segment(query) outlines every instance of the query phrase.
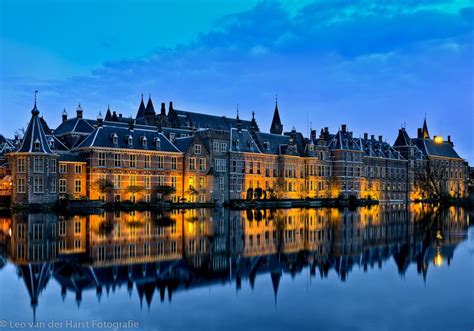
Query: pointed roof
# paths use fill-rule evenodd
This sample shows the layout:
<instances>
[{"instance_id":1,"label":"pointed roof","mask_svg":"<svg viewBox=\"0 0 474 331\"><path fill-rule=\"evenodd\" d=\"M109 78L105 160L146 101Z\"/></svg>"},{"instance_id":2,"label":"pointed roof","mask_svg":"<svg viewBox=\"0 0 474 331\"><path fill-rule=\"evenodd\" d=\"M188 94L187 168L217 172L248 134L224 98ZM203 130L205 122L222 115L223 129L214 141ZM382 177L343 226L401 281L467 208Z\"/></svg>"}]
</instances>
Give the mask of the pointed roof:
<instances>
[{"instance_id":1,"label":"pointed roof","mask_svg":"<svg viewBox=\"0 0 474 331\"><path fill-rule=\"evenodd\" d=\"M106 121L110 121L112 118L112 112L111 114L110 106L108 106L106 114L104 120Z\"/></svg>"},{"instance_id":2,"label":"pointed roof","mask_svg":"<svg viewBox=\"0 0 474 331\"><path fill-rule=\"evenodd\" d=\"M275 101L275 106L274 113L271 125L270 132L270 133L275 134L279 134L281 135L283 131L283 125L282 125L279 113L277 98Z\"/></svg>"},{"instance_id":3,"label":"pointed roof","mask_svg":"<svg viewBox=\"0 0 474 331\"><path fill-rule=\"evenodd\" d=\"M406 128L401 128L400 130L399 128L399 133L394 144L395 147L400 147L411 146L412 144L411 140L408 134L405 129Z\"/></svg>"},{"instance_id":4,"label":"pointed roof","mask_svg":"<svg viewBox=\"0 0 474 331\"><path fill-rule=\"evenodd\" d=\"M29 123L23 139L22 144L18 151L19 152L25 152L48 153L52 153L52 152L49 146L41 119L39 116L39 111L36 105L36 100L34 106L31 112L32 116Z\"/></svg>"},{"instance_id":5,"label":"pointed roof","mask_svg":"<svg viewBox=\"0 0 474 331\"><path fill-rule=\"evenodd\" d=\"M426 139L430 139L430 135L429 135L427 123L426 116L425 116L423 124L423 138Z\"/></svg>"},{"instance_id":6,"label":"pointed roof","mask_svg":"<svg viewBox=\"0 0 474 331\"><path fill-rule=\"evenodd\" d=\"M136 117L137 119L142 118L144 117L146 108L144 104L143 97L143 93L141 96L141 100L138 111Z\"/></svg>"},{"instance_id":7,"label":"pointed roof","mask_svg":"<svg viewBox=\"0 0 474 331\"><path fill-rule=\"evenodd\" d=\"M145 109L145 113L147 114L151 114L155 115L155 112L153 104L151 99L151 95L150 95Z\"/></svg>"}]
</instances>

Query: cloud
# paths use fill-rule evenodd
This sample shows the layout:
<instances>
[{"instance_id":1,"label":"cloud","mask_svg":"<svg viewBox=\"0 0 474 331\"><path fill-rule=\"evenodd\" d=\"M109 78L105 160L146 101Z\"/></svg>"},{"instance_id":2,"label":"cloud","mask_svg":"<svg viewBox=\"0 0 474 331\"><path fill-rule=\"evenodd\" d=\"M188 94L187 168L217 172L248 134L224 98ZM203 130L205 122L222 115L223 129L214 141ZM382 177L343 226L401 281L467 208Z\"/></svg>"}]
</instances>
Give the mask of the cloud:
<instances>
[{"instance_id":1,"label":"cloud","mask_svg":"<svg viewBox=\"0 0 474 331\"><path fill-rule=\"evenodd\" d=\"M329 126L334 129L346 121L358 134L367 131L386 136L391 142L401 123L406 122L413 133L427 111L434 129L452 133L461 154L474 160L471 134L467 124L472 123L472 23L466 18L473 14L472 8L450 7L446 10L442 1L406 2L401 7L397 1L376 2L350 1L313 2L293 14L278 2L263 1L251 10L223 17L211 30L198 36L194 42L174 48L158 49L144 57L106 63L89 74L61 80L20 84L16 89L32 90L40 89L47 117L59 121L61 109L65 106L70 109L80 101L92 117L109 104L125 115L131 115L136 111L140 93L152 92L155 102L174 100L177 107L233 116L237 102L245 116L249 116L252 110L256 110L261 129L268 129L273 107L274 94L278 92L282 119L287 130L294 126L306 132L308 118L315 127Z\"/></svg>"}]
</instances>

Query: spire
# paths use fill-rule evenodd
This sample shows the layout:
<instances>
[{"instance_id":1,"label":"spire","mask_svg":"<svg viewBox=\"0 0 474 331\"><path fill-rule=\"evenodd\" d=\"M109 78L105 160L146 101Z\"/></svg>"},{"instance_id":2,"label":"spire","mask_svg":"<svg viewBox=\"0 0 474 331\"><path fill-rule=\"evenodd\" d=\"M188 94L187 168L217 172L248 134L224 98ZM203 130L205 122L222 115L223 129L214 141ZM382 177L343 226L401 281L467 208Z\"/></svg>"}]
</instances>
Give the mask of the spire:
<instances>
[{"instance_id":1,"label":"spire","mask_svg":"<svg viewBox=\"0 0 474 331\"><path fill-rule=\"evenodd\" d=\"M146 114L155 115L155 112L153 104L151 99L151 95L150 93L149 97L145 110L145 112Z\"/></svg>"},{"instance_id":2,"label":"spire","mask_svg":"<svg viewBox=\"0 0 474 331\"><path fill-rule=\"evenodd\" d=\"M112 114L110 109L110 105L109 104L106 112L105 119L106 121L110 121L112 118Z\"/></svg>"},{"instance_id":3,"label":"spire","mask_svg":"<svg viewBox=\"0 0 474 331\"><path fill-rule=\"evenodd\" d=\"M250 125L250 131L257 132L259 131L259 128L255 118L255 111L252 111L252 117Z\"/></svg>"},{"instance_id":4,"label":"spire","mask_svg":"<svg viewBox=\"0 0 474 331\"><path fill-rule=\"evenodd\" d=\"M425 115L425 116L423 124L423 138L426 139L430 139L430 135L429 135L427 123L426 114Z\"/></svg>"},{"instance_id":5,"label":"spire","mask_svg":"<svg viewBox=\"0 0 474 331\"><path fill-rule=\"evenodd\" d=\"M145 112L145 107L143 98L143 94L141 94L141 100L138 111L136 117L137 119L142 118L144 118Z\"/></svg>"},{"instance_id":6,"label":"spire","mask_svg":"<svg viewBox=\"0 0 474 331\"><path fill-rule=\"evenodd\" d=\"M39 115L39 110L37 108L37 103L36 105L37 98L37 94L38 92L39 91L35 90L34 95L34 106L31 112L33 116L35 116Z\"/></svg>"},{"instance_id":7,"label":"spire","mask_svg":"<svg viewBox=\"0 0 474 331\"><path fill-rule=\"evenodd\" d=\"M237 103L237 108L236 125L239 132L242 130L242 121L240 120L239 113L239 106Z\"/></svg>"},{"instance_id":8,"label":"spire","mask_svg":"<svg viewBox=\"0 0 474 331\"><path fill-rule=\"evenodd\" d=\"M278 104L278 98L276 94L275 99L275 106L274 113L270 129L270 133L275 134L281 135L283 132L283 125L282 125L279 113Z\"/></svg>"}]
</instances>

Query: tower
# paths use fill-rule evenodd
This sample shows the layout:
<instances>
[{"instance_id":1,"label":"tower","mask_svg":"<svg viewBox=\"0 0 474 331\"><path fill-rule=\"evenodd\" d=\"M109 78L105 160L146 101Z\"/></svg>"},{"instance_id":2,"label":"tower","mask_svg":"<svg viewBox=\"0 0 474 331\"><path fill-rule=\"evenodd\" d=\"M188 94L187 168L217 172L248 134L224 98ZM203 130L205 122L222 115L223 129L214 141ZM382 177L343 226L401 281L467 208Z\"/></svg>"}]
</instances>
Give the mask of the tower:
<instances>
[{"instance_id":1,"label":"tower","mask_svg":"<svg viewBox=\"0 0 474 331\"><path fill-rule=\"evenodd\" d=\"M283 133L283 126L281 122L280 115L279 116L278 101L276 96L275 99L275 106L274 113L270 129L270 133L280 135Z\"/></svg>"},{"instance_id":2,"label":"tower","mask_svg":"<svg viewBox=\"0 0 474 331\"><path fill-rule=\"evenodd\" d=\"M36 105L36 95L34 106L31 112L32 115L20 147L17 151L7 154L10 160L13 184L12 201L13 205L28 205L33 204L42 205L55 203L58 199L58 192L57 188L58 180L58 155L52 151L39 116L39 111Z\"/></svg>"}]
</instances>

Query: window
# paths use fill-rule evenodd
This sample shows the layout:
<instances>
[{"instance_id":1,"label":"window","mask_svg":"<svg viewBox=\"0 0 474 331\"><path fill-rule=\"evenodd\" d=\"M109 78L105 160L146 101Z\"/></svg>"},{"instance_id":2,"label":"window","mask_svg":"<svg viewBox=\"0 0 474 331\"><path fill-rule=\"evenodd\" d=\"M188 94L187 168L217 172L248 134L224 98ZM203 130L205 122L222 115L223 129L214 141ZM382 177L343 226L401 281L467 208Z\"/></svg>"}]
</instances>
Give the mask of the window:
<instances>
[{"instance_id":1,"label":"window","mask_svg":"<svg viewBox=\"0 0 474 331\"><path fill-rule=\"evenodd\" d=\"M80 174L82 171L82 165L77 165L76 163L75 168L75 172L76 174Z\"/></svg>"},{"instance_id":2,"label":"window","mask_svg":"<svg viewBox=\"0 0 474 331\"><path fill-rule=\"evenodd\" d=\"M196 169L196 158L190 158L189 161L189 170L191 171L195 171Z\"/></svg>"},{"instance_id":3,"label":"window","mask_svg":"<svg viewBox=\"0 0 474 331\"><path fill-rule=\"evenodd\" d=\"M129 157L129 165L131 168L135 168L136 166L136 155L134 154L130 154Z\"/></svg>"},{"instance_id":4,"label":"window","mask_svg":"<svg viewBox=\"0 0 474 331\"><path fill-rule=\"evenodd\" d=\"M146 148L147 146L147 139L144 135L142 138L142 146Z\"/></svg>"},{"instance_id":5,"label":"window","mask_svg":"<svg viewBox=\"0 0 474 331\"><path fill-rule=\"evenodd\" d=\"M34 172L37 173L43 173L44 171L44 161L43 157L34 157Z\"/></svg>"},{"instance_id":6,"label":"window","mask_svg":"<svg viewBox=\"0 0 474 331\"><path fill-rule=\"evenodd\" d=\"M122 182L121 176L119 173L118 175L114 175L114 185L115 189L120 189L121 187L121 180Z\"/></svg>"},{"instance_id":7,"label":"window","mask_svg":"<svg viewBox=\"0 0 474 331\"><path fill-rule=\"evenodd\" d=\"M150 160L150 155L145 155L144 158L144 168L150 168L151 163Z\"/></svg>"},{"instance_id":8,"label":"window","mask_svg":"<svg viewBox=\"0 0 474 331\"><path fill-rule=\"evenodd\" d=\"M65 236L66 234L66 222L64 221L60 221L59 224L59 236Z\"/></svg>"},{"instance_id":9,"label":"window","mask_svg":"<svg viewBox=\"0 0 474 331\"><path fill-rule=\"evenodd\" d=\"M17 193L26 193L26 182L25 178L18 178L18 179Z\"/></svg>"},{"instance_id":10,"label":"window","mask_svg":"<svg viewBox=\"0 0 474 331\"><path fill-rule=\"evenodd\" d=\"M118 143L118 137L116 133L113 133L112 136L112 140L114 145L117 145Z\"/></svg>"},{"instance_id":11,"label":"window","mask_svg":"<svg viewBox=\"0 0 474 331\"><path fill-rule=\"evenodd\" d=\"M203 172L206 170L206 159L204 158L200 158L199 161L199 170Z\"/></svg>"},{"instance_id":12,"label":"window","mask_svg":"<svg viewBox=\"0 0 474 331\"><path fill-rule=\"evenodd\" d=\"M50 192L52 193L56 193L56 180L55 178L51 178L50 181Z\"/></svg>"},{"instance_id":13,"label":"window","mask_svg":"<svg viewBox=\"0 0 474 331\"><path fill-rule=\"evenodd\" d=\"M51 173L56 173L57 171L57 160L55 159L51 159Z\"/></svg>"},{"instance_id":14,"label":"window","mask_svg":"<svg viewBox=\"0 0 474 331\"><path fill-rule=\"evenodd\" d=\"M76 234L80 234L81 232L81 222L79 221L75 221L74 226L74 233Z\"/></svg>"},{"instance_id":15,"label":"window","mask_svg":"<svg viewBox=\"0 0 474 331\"><path fill-rule=\"evenodd\" d=\"M130 186L136 186L136 175L130 175Z\"/></svg>"},{"instance_id":16,"label":"window","mask_svg":"<svg viewBox=\"0 0 474 331\"><path fill-rule=\"evenodd\" d=\"M79 179L80 180L76 179L75 182L75 193L81 193L82 189L82 181Z\"/></svg>"},{"instance_id":17,"label":"window","mask_svg":"<svg viewBox=\"0 0 474 331\"><path fill-rule=\"evenodd\" d=\"M67 164L60 164L59 167L59 172L62 173L66 173L67 171Z\"/></svg>"},{"instance_id":18,"label":"window","mask_svg":"<svg viewBox=\"0 0 474 331\"><path fill-rule=\"evenodd\" d=\"M158 181L158 186L164 186L165 184L165 176L161 175L157 177Z\"/></svg>"},{"instance_id":19,"label":"window","mask_svg":"<svg viewBox=\"0 0 474 331\"><path fill-rule=\"evenodd\" d=\"M66 193L67 184L66 179L60 179L59 182L59 193Z\"/></svg>"},{"instance_id":20,"label":"window","mask_svg":"<svg viewBox=\"0 0 474 331\"><path fill-rule=\"evenodd\" d=\"M219 142L213 142L213 151L215 152L219 152L219 146L220 146Z\"/></svg>"},{"instance_id":21,"label":"window","mask_svg":"<svg viewBox=\"0 0 474 331\"><path fill-rule=\"evenodd\" d=\"M80 250L81 248L81 240L75 240L74 243L74 249L76 250Z\"/></svg>"},{"instance_id":22,"label":"window","mask_svg":"<svg viewBox=\"0 0 474 331\"><path fill-rule=\"evenodd\" d=\"M199 189L204 189L206 188L206 184L205 177L200 177L199 180Z\"/></svg>"},{"instance_id":23,"label":"window","mask_svg":"<svg viewBox=\"0 0 474 331\"><path fill-rule=\"evenodd\" d=\"M177 177L173 177L175 176L171 177L171 186L176 189L177 185Z\"/></svg>"},{"instance_id":24,"label":"window","mask_svg":"<svg viewBox=\"0 0 474 331\"><path fill-rule=\"evenodd\" d=\"M150 176L145 176L144 179L144 183L145 189L150 189L151 185L151 183Z\"/></svg>"},{"instance_id":25,"label":"window","mask_svg":"<svg viewBox=\"0 0 474 331\"><path fill-rule=\"evenodd\" d=\"M219 188L222 192L224 189L224 177L219 177Z\"/></svg>"},{"instance_id":26,"label":"window","mask_svg":"<svg viewBox=\"0 0 474 331\"><path fill-rule=\"evenodd\" d=\"M194 189L195 185L195 178L193 177L189 177L188 184L189 189Z\"/></svg>"},{"instance_id":27,"label":"window","mask_svg":"<svg viewBox=\"0 0 474 331\"><path fill-rule=\"evenodd\" d=\"M159 169L164 169L164 156L158 156L158 160L157 167Z\"/></svg>"},{"instance_id":28,"label":"window","mask_svg":"<svg viewBox=\"0 0 474 331\"><path fill-rule=\"evenodd\" d=\"M114 167L121 167L121 154L117 153L115 153L114 156Z\"/></svg>"},{"instance_id":29,"label":"window","mask_svg":"<svg viewBox=\"0 0 474 331\"><path fill-rule=\"evenodd\" d=\"M202 146L199 144L195 144L194 147L194 154L198 155L202 154L201 153Z\"/></svg>"},{"instance_id":30,"label":"window","mask_svg":"<svg viewBox=\"0 0 474 331\"><path fill-rule=\"evenodd\" d=\"M225 152L227 151L227 143L221 143L220 145L221 149L220 151L224 153Z\"/></svg>"},{"instance_id":31,"label":"window","mask_svg":"<svg viewBox=\"0 0 474 331\"><path fill-rule=\"evenodd\" d=\"M43 238L43 224L33 224L33 240L42 240Z\"/></svg>"},{"instance_id":32,"label":"window","mask_svg":"<svg viewBox=\"0 0 474 331\"><path fill-rule=\"evenodd\" d=\"M171 157L171 168L172 170L176 170L177 168L177 157Z\"/></svg>"},{"instance_id":33,"label":"window","mask_svg":"<svg viewBox=\"0 0 474 331\"><path fill-rule=\"evenodd\" d=\"M43 188L44 183L43 182L43 178L39 177L35 177L34 180L33 194L34 193L43 193L44 187Z\"/></svg>"},{"instance_id":34,"label":"window","mask_svg":"<svg viewBox=\"0 0 474 331\"><path fill-rule=\"evenodd\" d=\"M133 147L133 138L130 134L127 138L128 145L129 147Z\"/></svg>"},{"instance_id":35,"label":"window","mask_svg":"<svg viewBox=\"0 0 474 331\"><path fill-rule=\"evenodd\" d=\"M17 171L20 173L25 173L26 171L26 159L24 158L20 158L16 161L18 162L17 169Z\"/></svg>"},{"instance_id":36,"label":"window","mask_svg":"<svg viewBox=\"0 0 474 331\"><path fill-rule=\"evenodd\" d=\"M217 172L226 172L226 160L224 159L215 159L215 168Z\"/></svg>"},{"instance_id":37,"label":"window","mask_svg":"<svg viewBox=\"0 0 474 331\"><path fill-rule=\"evenodd\" d=\"M98 155L98 165L99 167L103 167L106 166L106 153L104 152L99 152Z\"/></svg>"}]
</instances>

